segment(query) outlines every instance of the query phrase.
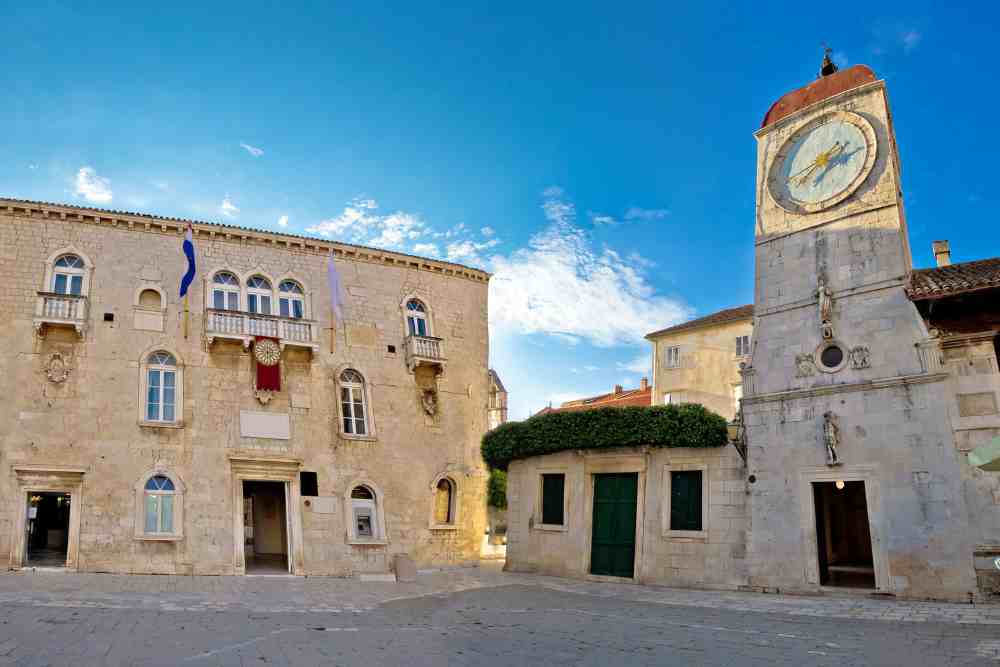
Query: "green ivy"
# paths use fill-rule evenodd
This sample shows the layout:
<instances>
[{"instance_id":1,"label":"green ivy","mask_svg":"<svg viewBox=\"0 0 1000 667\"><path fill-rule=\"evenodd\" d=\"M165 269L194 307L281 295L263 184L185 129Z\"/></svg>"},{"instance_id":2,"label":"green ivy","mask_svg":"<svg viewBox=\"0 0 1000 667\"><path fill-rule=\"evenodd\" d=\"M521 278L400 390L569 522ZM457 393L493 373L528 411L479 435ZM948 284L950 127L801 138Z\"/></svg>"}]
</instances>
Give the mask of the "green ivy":
<instances>
[{"instance_id":1,"label":"green ivy","mask_svg":"<svg viewBox=\"0 0 1000 667\"><path fill-rule=\"evenodd\" d=\"M488 483L488 505L500 510L505 510L507 507L507 498L506 494L507 486L507 475L505 471L495 468L491 468Z\"/></svg>"},{"instance_id":2,"label":"green ivy","mask_svg":"<svg viewBox=\"0 0 1000 667\"><path fill-rule=\"evenodd\" d=\"M481 452L489 467L505 470L511 460L569 450L644 446L661 447L720 447L727 444L727 421L697 403L647 407L605 408L581 411L554 412L536 416L521 422L509 422L487 433L482 439Z\"/></svg>"}]
</instances>

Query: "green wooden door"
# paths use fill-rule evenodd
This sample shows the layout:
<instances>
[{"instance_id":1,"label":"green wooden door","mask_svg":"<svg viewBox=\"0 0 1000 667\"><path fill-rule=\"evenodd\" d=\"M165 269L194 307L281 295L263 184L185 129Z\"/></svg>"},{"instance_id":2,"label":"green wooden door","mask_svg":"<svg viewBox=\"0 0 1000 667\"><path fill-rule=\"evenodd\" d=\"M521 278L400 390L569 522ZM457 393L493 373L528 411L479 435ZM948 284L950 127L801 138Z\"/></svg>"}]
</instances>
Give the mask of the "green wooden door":
<instances>
[{"instance_id":1,"label":"green wooden door","mask_svg":"<svg viewBox=\"0 0 1000 667\"><path fill-rule=\"evenodd\" d=\"M594 475L594 492L592 537L591 574L633 578L634 570L638 473L616 473Z\"/></svg>"}]
</instances>

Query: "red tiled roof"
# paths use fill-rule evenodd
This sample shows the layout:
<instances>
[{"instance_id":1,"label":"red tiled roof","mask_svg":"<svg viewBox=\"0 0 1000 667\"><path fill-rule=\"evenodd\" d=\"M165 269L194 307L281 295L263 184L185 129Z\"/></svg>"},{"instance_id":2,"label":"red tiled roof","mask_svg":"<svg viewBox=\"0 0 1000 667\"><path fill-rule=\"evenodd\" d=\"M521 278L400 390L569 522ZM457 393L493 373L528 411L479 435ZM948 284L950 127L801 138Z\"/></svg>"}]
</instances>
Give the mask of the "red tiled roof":
<instances>
[{"instance_id":1,"label":"red tiled roof","mask_svg":"<svg viewBox=\"0 0 1000 667\"><path fill-rule=\"evenodd\" d=\"M539 411L538 415L555 412L578 411L609 407L623 407L634 406L647 407L652 405L652 388L648 387L644 389L637 389L625 390L618 394L611 393L567 402L558 408L546 407Z\"/></svg>"},{"instance_id":2,"label":"red tiled roof","mask_svg":"<svg viewBox=\"0 0 1000 667\"><path fill-rule=\"evenodd\" d=\"M778 99L770 108L764 118L761 127L765 127L806 107L843 92L877 80L875 74L869 67L859 64L818 79L803 87L790 92Z\"/></svg>"},{"instance_id":3,"label":"red tiled roof","mask_svg":"<svg viewBox=\"0 0 1000 667\"><path fill-rule=\"evenodd\" d=\"M649 339L657 337L663 334L735 321L752 318L753 314L753 304L748 304L742 306L721 310L711 314L670 327L647 334L644 338Z\"/></svg>"},{"instance_id":4,"label":"red tiled roof","mask_svg":"<svg viewBox=\"0 0 1000 667\"><path fill-rule=\"evenodd\" d=\"M936 299L962 293L1000 287L1000 257L953 264L946 266L914 270L911 276L907 292L913 301Z\"/></svg>"}]
</instances>

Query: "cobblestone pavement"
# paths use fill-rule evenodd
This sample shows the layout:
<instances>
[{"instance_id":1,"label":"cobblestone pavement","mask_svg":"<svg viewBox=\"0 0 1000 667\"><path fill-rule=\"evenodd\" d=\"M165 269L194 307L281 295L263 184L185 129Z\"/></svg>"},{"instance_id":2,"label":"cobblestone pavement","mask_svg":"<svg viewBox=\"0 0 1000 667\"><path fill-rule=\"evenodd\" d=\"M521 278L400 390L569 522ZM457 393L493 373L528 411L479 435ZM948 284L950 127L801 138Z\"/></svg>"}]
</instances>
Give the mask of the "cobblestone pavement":
<instances>
[{"instance_id":1,"label":"cobblestone pavement","mask_svg":"<svg viewBox=\"0 0 1000 667\"><path fill-rule=\"evenodd\" d=\"M683 590L588 582L499 572L495 566L422 574L414 584L363 583L353 580L318 578L191 577L26 573L0 575L0 665L433 665L614 665L715 664L864 665L1000 664L1000 607L832 597L802 597Z\"/></svg>"}]
</instances>

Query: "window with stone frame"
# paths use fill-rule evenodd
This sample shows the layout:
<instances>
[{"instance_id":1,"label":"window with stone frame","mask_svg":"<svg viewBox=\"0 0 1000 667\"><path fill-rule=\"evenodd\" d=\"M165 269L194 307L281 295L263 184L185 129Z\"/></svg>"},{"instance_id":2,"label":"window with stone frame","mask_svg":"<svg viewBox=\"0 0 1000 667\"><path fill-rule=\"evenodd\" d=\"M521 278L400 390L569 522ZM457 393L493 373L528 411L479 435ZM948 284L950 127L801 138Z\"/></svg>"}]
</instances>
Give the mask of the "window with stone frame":
<instances>
[{"instance_id":1,"label":"window with stone frame","mask_svg":"<svg viewBox=\"0 0 1000 667\"><path fill-rule=\"evenodd\" d=\"M750 354L750 335L736 336L736 356L746 356Z\"/></svg>"},{"instance_id":2,"label":"window with stone frame","mask_svg":"<svg viewBox=\"0 0 1000 667\"><path fill-rule=\"evenodd\" d=\"M184 488L180 478L159 466L156 470L147 472L135 484L135 538L143 540L160 540L175 541L181 539L183 535Z\"/></svg>"},{"instance_id":3,"label":"window with stone frame","mask_svg":"<svg viewBox=\"0 0 1000 667\"><path fill-rule=\"evenodd\" d=\"M213 276L212 285L212 308L216 310L222 310L239 311L241 308L241 298L240 281L233 273L226 271L219 271Z\"/></svg>"},{"instance_id":4,"label":"window with stone frame","mask_svg":"<svg viewBox=\"0 0 1000 667\"><path fill-rule=\"evenodd\" d=\"M78 296L82 295L85 270L85 264L79 256L72 254L66 254L58 257L53 266L51 290L55 294Z\"/></svg>"},{"instance_id":5,"label":"window with stone frame","mask_svg":"<svg viewBox=\"0 0 1000 667\"><path fill-rule=\"evenodd\" d=\"M358 371L349 368L342 371L339 377L340 391L340 406L342 433L347 436L365 437L371 435L364 377Z\"/></svg>"},{"instance_id":6,"label":"window with stone frame","mask_svg":"<svg viewBox=\"0 0 1000 667\"><path fill-rule=\"evenodd\" d=\"M357 485L351 490L350 497L351 516L352 516L351 538L356 541L381 540L383 535L379 519L378 506L379 499L374 491L368 485Z\"/></svg>"},{"instance_id":7,"label":"window with stone frame","mask_svg":"<svg viewBox=\"0 0 1000 667\"><path fill-rule=\"evenodd\" d=\"M294 319L301 319L305 317L304 303L304 291L301 285L294 281L290 280L283 280L279 285L279 316Z\"/></svg>"},{"instance_id":8,"label":"window with stone frame","mask_svg":"<svg viewBox=\"0 0 1000 667\"><path fill-rule=\"evenodd\" d=\"M248 279L247 284L247 311L254 314L271 315L272 311L273 290L270 281L262 276L256 275Z\"/></svg>"},{"instance_id":9,"label":"window with stone frame","mask_svg":"<svg viewBox=\"0 0 1000 667\"><path fill-rule=\"evenodd\" d=\"M434 499L434 514L433 523L438 526L447 526L454 525L455 521L455 504L456 500L455 493L456 486L453 480L448 477L442 477L437 482L435 486Z\"/></svg>"},{"instance_id":10,"label":"window with stone frame","mask_svg":"<svg viewBox=\"0 0 1000 667\"><path fill-rule=\"evenodd\" d=\"M427 337L432 335L430 329L429 320L426 307L424 303L417 299L410 299L406 304L406 311L407 331L409 335L414 336Z\"/></svg>"},{"instance_id":11,"label":"window with stone frame","mask_svg":"<svg viewBox=\"0 0 1000 667\"><path fill-rule=\"evenodd\" d=\"M565 473L546 473L541 475L541 524L549 526L563 526L565 519Z\"/></svg>"},{"instance_id":12,"label":"window with stone frame","mask_svg":"<svg viewBox=\"0 0 1000 667\"><path fill-rule=\"evenodd\" d=\"M697 532L703 530L702 503L703 485L703 470L671 470L670 475L670 516L669 531L688 531Z\"/></svg>"},{"instance_id":13,"label":"window with stone frame","mask_svg":"<svg viewBox=\"0 0 1000 667\"><path fill-rule=\"evenodd\" d=\"M180 372L176 358L167 351L159 350L147 355L143 365L144 384L142 394L144 401L142 421L154 424L175 424L180 421L179 386Z\"/></svg>"},{"instance_id":14,"label":"window with stone frame","mask_svg":"<svg viewBox=\"0 0 1000 667\"><path fill-rule=\"evenodd\" d=\"M664 349L664 366L668 368L675 368L680 366L680 346L669 346Z\"/></svg>"}]
</instances>

